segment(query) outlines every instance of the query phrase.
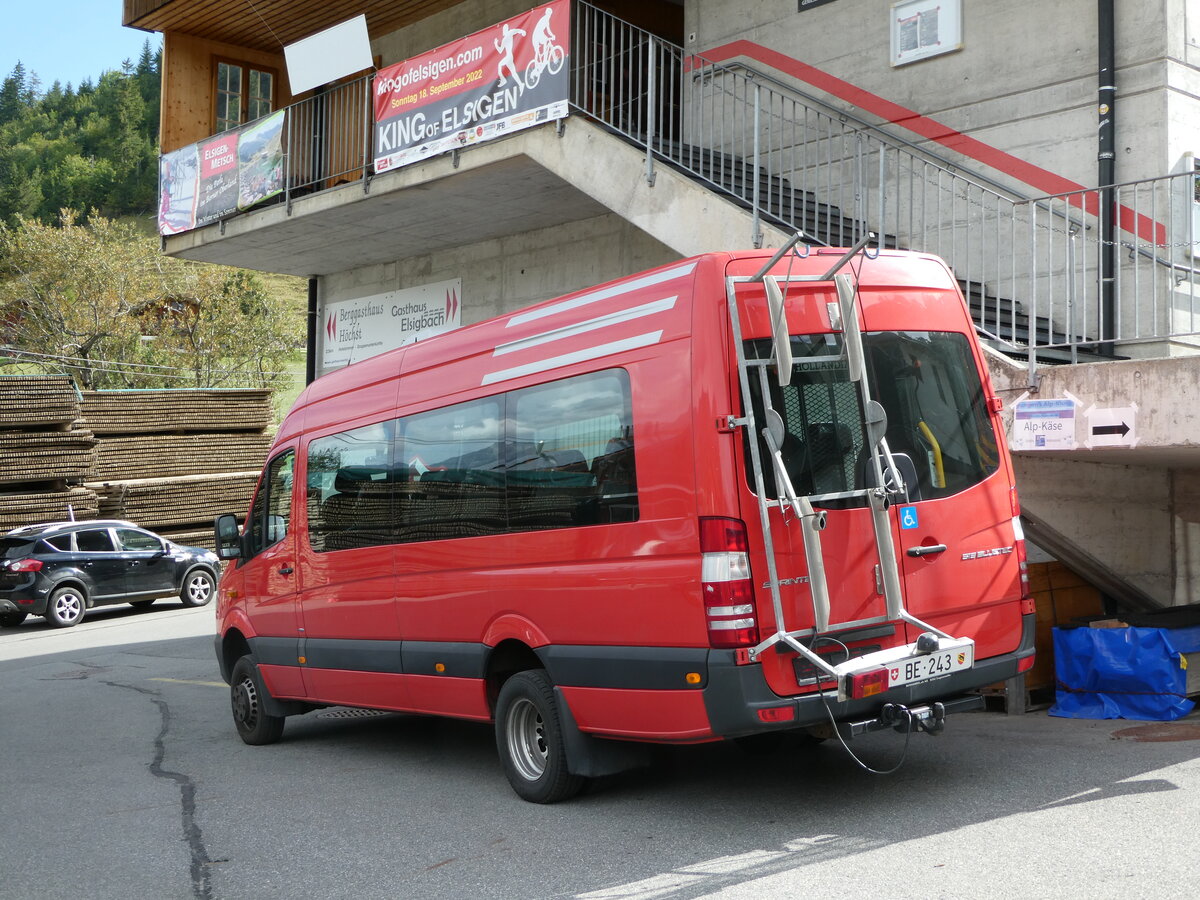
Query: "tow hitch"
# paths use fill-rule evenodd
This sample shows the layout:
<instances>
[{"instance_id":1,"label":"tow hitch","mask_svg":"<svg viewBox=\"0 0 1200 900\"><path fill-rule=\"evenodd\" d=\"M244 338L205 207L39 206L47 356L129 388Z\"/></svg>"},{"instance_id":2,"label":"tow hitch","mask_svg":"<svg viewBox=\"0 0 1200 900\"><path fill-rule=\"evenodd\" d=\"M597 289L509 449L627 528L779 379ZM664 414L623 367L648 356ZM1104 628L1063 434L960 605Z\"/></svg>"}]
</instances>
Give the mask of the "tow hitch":
<instances>
[{"instance_id":1,"label":"tow hitch","mask_svg":"<svg viewBox=\"0 0 1200 900\"><path fill-rule=\"evenodd\" d=\"M944 729L945 719L948 714L983 708L985 699L980 695L965 695L939 702L910 707L896 702L885 703L880 709L876 717L862 720L837 722L836 734L844 740L848 740L858 735L891 728L901 733L919 731L932 735L939 735ZM809 731L816 736L830 738L835 736L834 725L828 723L812 727Z\"/></svg>"},{"instance_id":2,"label":"tow hitch","mask_svg":"<svg viewBox=\"0 0 1200 900\"><path fill-rule=\"evenodd\" d=\"M938 735L944 730L945 720L945 708L943 703L936 702L930 705L918 707L911 709L899 703L887 703L881 708L879 718L881 722L892 725L895 730L902 733L914 727L919 730L931 735Z\"/></svg>"}]
</instances>

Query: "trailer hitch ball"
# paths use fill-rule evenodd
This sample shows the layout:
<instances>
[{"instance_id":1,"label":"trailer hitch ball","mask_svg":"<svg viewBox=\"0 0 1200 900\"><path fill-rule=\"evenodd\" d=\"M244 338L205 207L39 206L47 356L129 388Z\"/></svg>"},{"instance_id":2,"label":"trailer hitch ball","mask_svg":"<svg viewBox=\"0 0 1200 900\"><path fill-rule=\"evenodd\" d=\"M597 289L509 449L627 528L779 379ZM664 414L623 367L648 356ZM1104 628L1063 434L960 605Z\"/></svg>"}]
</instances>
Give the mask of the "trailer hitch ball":
<instances>
[{"instance_id":1,"label":"trailer hitch ball","mask_svg":"<svg viewBox=\"0 0 1200 900\"><path fill-rule=\"evenodd\" d=\"M931 632L923 632L916 640L915 648L918 653L927 654L935 652L939 649L940 645L939 639L937 635Z\"/></svg>"}]
</instances>

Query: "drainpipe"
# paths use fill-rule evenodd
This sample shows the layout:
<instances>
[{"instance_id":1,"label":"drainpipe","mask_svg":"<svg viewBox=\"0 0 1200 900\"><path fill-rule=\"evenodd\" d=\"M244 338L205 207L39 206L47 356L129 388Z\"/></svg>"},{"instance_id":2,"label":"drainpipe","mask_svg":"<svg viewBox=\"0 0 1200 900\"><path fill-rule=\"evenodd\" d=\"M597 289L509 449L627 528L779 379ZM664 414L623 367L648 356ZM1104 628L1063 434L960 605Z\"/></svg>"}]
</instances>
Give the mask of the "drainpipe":
<instances>
[{"instance_id":1,"label":"drainpipe","mask_svg":"<svg viewBox=\"0 0 1200 900\"><path fill-rule=\"evenodd\" d=\"M1115 112L1116 90L1115 67L1115 25L1114 0L1098 0L1098 183L1100 190L1101 239L1100 270L1101 314L1102 318L1100 354L1108 356L1116 355L1112 340L1116 334L1115 321L1115 276L1116 270L1115 225Z\"/></svg>"},{"instance_id":2,"label":"drainpipe","mask_svg":"<svg viewBox=\"0 0 1200 900\"><path fill-rule=\"evenodd\" d=\"M316 373L317 330L318 316L317 302L318 294L318 280L315 276L308 279L307 306L306 361L305 384L311 384L315 379Z\"/></svg>"}]
</instances>

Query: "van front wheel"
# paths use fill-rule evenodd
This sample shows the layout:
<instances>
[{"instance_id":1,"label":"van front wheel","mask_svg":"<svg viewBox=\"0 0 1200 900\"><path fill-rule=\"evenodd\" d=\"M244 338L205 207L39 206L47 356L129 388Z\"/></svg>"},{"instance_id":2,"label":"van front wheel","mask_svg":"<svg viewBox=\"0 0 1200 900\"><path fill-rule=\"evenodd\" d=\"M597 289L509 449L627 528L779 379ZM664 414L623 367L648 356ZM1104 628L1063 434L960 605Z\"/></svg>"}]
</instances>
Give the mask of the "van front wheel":
<instances>
[{"instance_id":1,"label":"van front wheel","mask_svg":"<svg viewBox=\"0 0 1200 900\"><path fill-rule=\"evenodd\" d=\"M542 670L531 670L514 674L504 684L499 693L496 710L496 739L498 751L507 777L515 792L524 800L545 805L573 797L583 786L584 778L569 773L553 686Z\"/></svg>"},{"instance_id":2,"label":"van front wheel","mask_svg":"<svg viewBox=\"0 0 1200 900\"><path fill-rule=\"evenodd\" d=\"M245 743L251 745L261 745L273 743L279 740L284 729L285 718L268 714L265 709L265 700L268 695L257 668L250 656L243 656L235 663L230 680L232 713L238 734Z\"/></svg>"}]
</instances>

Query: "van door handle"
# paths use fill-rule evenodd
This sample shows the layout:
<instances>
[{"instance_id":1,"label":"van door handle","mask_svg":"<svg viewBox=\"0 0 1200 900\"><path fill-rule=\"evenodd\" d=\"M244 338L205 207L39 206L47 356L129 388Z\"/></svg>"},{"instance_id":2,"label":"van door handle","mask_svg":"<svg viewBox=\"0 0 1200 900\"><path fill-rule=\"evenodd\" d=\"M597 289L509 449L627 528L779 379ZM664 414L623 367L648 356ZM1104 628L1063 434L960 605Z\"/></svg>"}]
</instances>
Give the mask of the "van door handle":
<instances>
[{"instance_id":1,"label":"van door handle","mask_svg":"<svg viewBox=\"0 0 1200 900\"><path fill-rule=\"evenodd\" d=\"M283 566L278 569L278 573L285 575L289 575L293 573L293 567L289 566Z\"/></svg>"},{"instance_id":2,"label":"van door handle","mask_svg":"<svg viewBox=\"0 0 1200 900\"><path fill-rule=\"evenodd\" d=\"M946 544L936 544L934 545L920 545L908 548L905 553L912 557L921 557L943 552L948 549Z\"/></svg>"}]
</instances>

